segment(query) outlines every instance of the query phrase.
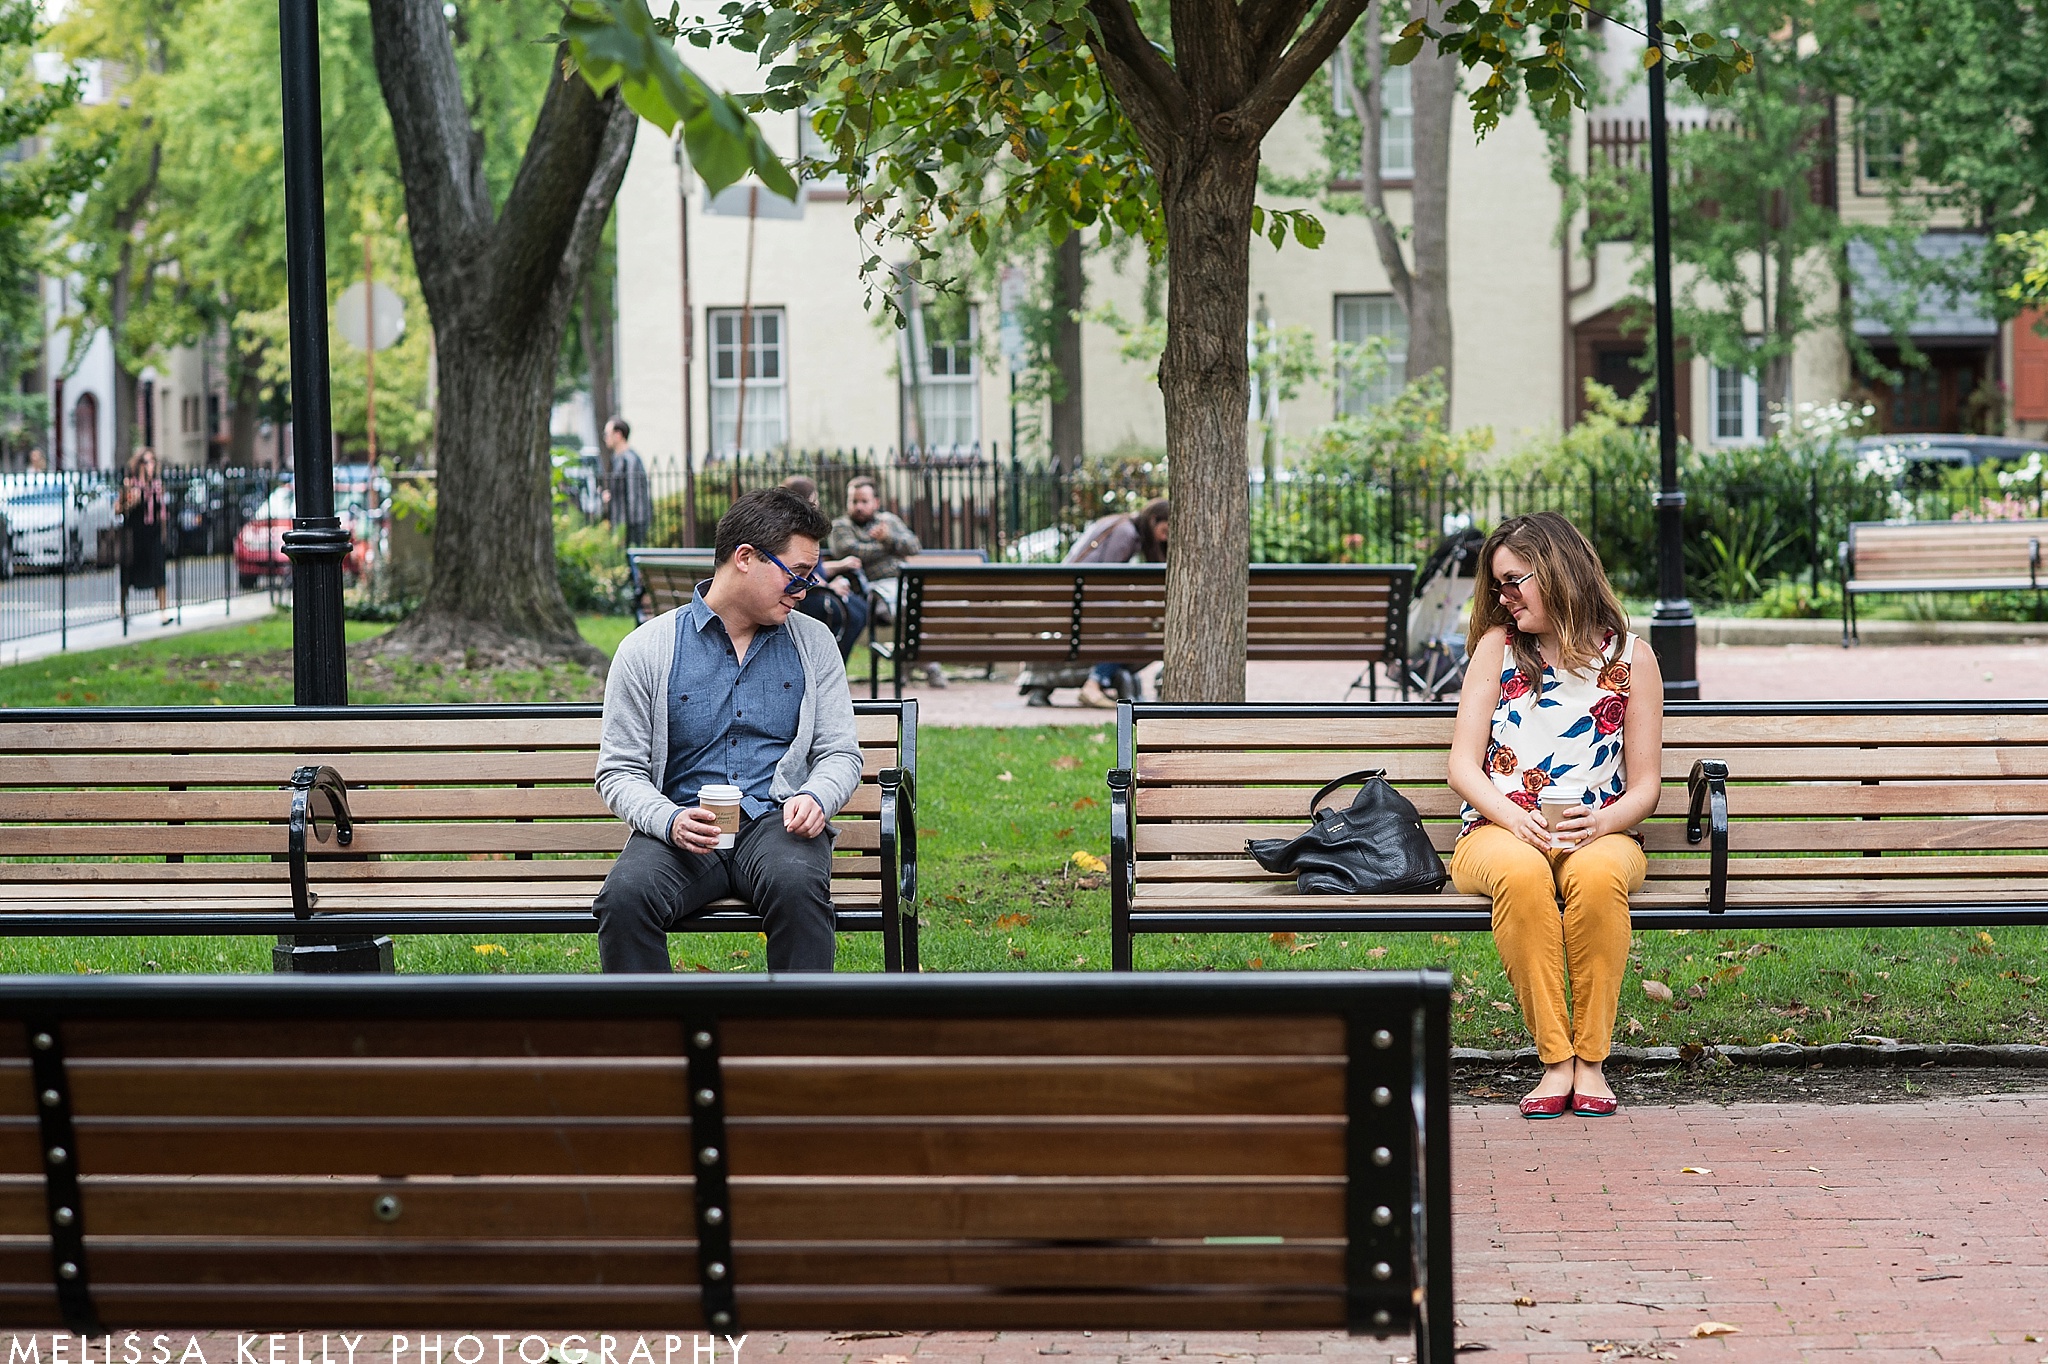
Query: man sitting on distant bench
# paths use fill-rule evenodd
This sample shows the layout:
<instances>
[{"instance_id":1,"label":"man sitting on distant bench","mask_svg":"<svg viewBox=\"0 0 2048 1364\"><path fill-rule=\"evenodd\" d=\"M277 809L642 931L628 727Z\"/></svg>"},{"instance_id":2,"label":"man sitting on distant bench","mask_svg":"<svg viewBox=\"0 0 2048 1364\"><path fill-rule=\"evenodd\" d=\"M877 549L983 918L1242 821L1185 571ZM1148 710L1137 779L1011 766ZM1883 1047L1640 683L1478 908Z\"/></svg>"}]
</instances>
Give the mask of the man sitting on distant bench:
<instances>
[{"instance_id":1,"label":"man sitting on distant bench","mask_svg":"<svg viewBox=\"0 0 2048 1364\"><path fill-rule=\"evenodd\" d=\"M602 969L608 972L668 972L666 934L717 900L733 895L752 903L765 923L768 969L829 971L834 964L835 920L830 891L833 833L828 823L860 784L862 763L844 665L830 629L793 609L812 585L828 523L818 508L781 488L744 493L717 525L714 573L687 604L637 627L618 648L607 682L595 783L606 804L634 830L595 902ZM733 845L720 849L718 818L697 803L702 787L738 787L742 817Z\"/></svg>"}]
</instances>

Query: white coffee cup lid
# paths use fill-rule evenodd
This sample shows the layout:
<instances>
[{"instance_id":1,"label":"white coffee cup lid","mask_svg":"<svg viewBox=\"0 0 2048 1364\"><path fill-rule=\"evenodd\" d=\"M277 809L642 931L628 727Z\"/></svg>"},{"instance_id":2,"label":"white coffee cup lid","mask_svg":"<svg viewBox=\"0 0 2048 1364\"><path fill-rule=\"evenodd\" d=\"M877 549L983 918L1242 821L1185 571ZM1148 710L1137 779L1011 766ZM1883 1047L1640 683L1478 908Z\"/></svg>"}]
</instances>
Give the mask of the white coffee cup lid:
<instances>
[{"instance_id":1,"label":"white coffee cup lid","mask_svg":"<svg viewBox=\"0 0 2048 1364\"><path fill-rule=\"evenodd\" d=\"M711 784L700 788L699 801L725 804L736 803L742 799L743 793L741 789L734 785Z\"/></svg>"},{"instance_id":2,"label":"white coffee cup lid","mask_svg":"<svg viewBox=\"0 0 2048 1364\"><path fill-rule=\"evenodd\" d=\"M1539 802L1547 804L1576 804L1583 803L1585 793L1583 788L1564 787L1553 785L1544 788L1539 794Z\"/></svg>"}]
</instances>

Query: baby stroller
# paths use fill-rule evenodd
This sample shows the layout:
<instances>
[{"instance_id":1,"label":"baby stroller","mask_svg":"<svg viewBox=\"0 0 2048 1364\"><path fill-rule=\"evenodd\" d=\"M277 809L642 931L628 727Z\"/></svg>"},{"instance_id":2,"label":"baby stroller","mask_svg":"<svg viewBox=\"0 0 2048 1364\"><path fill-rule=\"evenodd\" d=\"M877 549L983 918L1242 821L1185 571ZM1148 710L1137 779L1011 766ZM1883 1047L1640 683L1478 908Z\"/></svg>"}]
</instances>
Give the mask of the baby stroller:
<instances>
[{"instance_id":1,"label":"baby stroller","mask_svg":"<svg viewBox=\"0 0 2048 1364\"><path fill-rule=\"evenodd\" d=\"M1465 614L1473 594L1479 558L1486 536L1461 517L1446 517L1446 534L1417 573L1408 613L1408 687L1417 701L1440 701L1461 688L1467 661L1465 653ZM1365 686L1363 674L1350 690Z\"/></svg>"}]
</instances>

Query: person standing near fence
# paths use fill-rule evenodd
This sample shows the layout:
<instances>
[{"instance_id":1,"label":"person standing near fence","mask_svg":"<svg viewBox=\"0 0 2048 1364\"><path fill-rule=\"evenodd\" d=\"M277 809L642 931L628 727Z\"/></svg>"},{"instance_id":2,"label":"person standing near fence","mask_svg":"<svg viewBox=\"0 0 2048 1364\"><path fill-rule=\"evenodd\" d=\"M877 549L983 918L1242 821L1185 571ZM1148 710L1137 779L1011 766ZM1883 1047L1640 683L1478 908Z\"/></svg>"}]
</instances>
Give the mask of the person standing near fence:
<instances>
[{"instance_id":1,"label":"person standing near fence","mask_svg":"<svg viewBox=\"0 0 2048 1364\"><path fill-rule=\"evenodd\" d=\"M1645 879L1647 864L1636 827L1657 808L1662 769L1663 680L1653 651L1632 632L1591 543L1561 514L1546 512L1507 520L1491 533L1481 551L1468 643L1469 658L1448 760L1448 782L1466 803L1449 871L1459 892L1491 898L1493 938L1545 1071L1520 1106L1524 1118L1613 1115L1617 1104L1602 1067L1609 1054L1631 939L1630 895Z\"/></svg>"},{"instance_id":2,"label":"person standing near fence","mask_svg":"<svg viewBox=\"0 0 2048 1364\"><path fill-rule=\"evenodd\" d=\"M121 518L120 589L122 620L127 620L129 592L136 589L154 590L163 625L173 624L167 597L166 562L167 501L153 449L144 446L132 457L115 510Z\"/></svg>"},{"instance_id":3,"label":"person standing near fence","mask_svg":"<svg viewBox=\"0 0 2048 1364\"><path fill-rule=\"evenodd\" d=\"M833 521L828 552L835 558L857 558L874 603L873 619L877 624L894 622L898 601L900 562L918 554L922 547L917 537L896 515L882 508L876 481L864 476L853 479L847 486L847 513ZM947 682L938 664L932 662L925 670L932 685L943 689Z\"/></svg>"},{"instance_id":4,"label":"person standing near fence","mask_svg":"<svg viewBox=\"0 0 2048 1364\"><path fill-rule=\"evenodd\" d=\"M610 475L603 493L606 514L615 526L623 527L627 546L644 546L648 543L653 511L650 483L644 462L630 444L630 426L624 419L614 416L607 421L603 434L604 443L611 454Z\"/></svg>"}]
</instances>

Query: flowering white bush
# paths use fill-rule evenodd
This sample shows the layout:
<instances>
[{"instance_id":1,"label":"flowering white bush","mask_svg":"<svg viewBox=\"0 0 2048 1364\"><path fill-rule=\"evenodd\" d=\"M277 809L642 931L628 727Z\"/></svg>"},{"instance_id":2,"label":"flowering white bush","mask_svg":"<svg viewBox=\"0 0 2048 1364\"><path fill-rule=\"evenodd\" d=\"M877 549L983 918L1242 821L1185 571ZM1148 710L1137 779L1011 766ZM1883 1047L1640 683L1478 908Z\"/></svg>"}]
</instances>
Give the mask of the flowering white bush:
<instances>
[{"instance_id":1,"label":"flowering white bush","mask_svg":"<svg viewBox=\"0 0 2048 1364\"><path fill-rule=\"evenodd\" d=\"M2035 451L2030 453L2026 462L2011 469L2001 471L1996 475L2001 489L2011 489L2027 485L2039 486L2044 477L2044 464L2042 451Z\"/></svg>"}]
</instances>

